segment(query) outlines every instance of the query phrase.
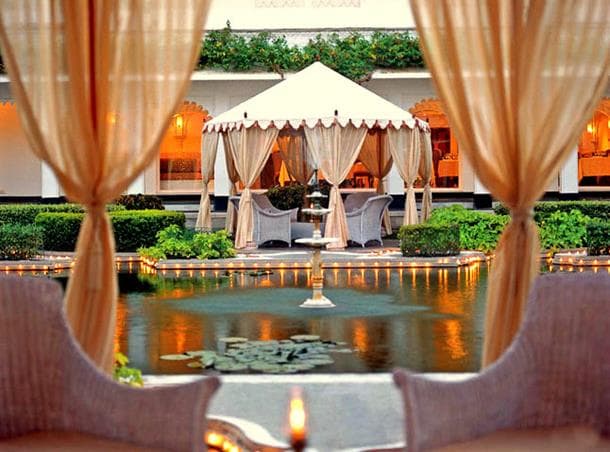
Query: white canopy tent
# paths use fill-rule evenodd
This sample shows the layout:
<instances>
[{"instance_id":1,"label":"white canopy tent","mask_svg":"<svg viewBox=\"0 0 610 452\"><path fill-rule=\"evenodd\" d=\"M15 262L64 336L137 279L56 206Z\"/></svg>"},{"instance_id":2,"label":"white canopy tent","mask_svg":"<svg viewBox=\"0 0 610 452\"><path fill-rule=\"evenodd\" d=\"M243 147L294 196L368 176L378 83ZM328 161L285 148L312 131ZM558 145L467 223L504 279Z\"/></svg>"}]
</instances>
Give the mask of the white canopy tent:
<instances>
[{"instance_id":1,"label":"white canopy tent","mask_svg":"<svg viewBox=\"0 0 610 452\"><path fill-rule=\"evenodd\" d=\"M404 223L411 224L418 222L413 184L420 172L425 184L423 211L429 212L431 203L430 186L432 175L432 158L429 126L406 111L317 62L291 77L227 111L204 125L202 145L202 174L210 174L213 168L214 157L219 134L222 134L231 179L234 183L236 176L244 184L235 234L236 248L243 248L252 238L252 212L250 188L262 170L276 140L288 170L298 180L307 179L311 169L320 168L331 187L329 206L332 210L327 219L325 235L338 238L337 247L345 247L348 234L344 208L338 188L359 156L374 177L379 178L378 191L384 191L382 182L393 160L408 187ZM205 186L202 193L202 208L198 220L198 227L210 226L209 204L203 205L208 192Z\"/></svg>"}]
</instances>

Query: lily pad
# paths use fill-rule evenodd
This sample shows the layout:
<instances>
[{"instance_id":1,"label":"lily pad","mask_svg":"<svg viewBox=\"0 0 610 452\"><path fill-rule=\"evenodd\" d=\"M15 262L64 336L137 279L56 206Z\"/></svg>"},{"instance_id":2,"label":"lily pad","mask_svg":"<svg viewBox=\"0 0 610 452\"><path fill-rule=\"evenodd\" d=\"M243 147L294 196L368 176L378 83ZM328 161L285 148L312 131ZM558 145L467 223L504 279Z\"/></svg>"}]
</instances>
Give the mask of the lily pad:
<instances>
[{"instance_id":1,"label":"lily pad","mask_svg":"<svg viewBox=\"0 0 610 452\"><path fill-rule=\"evenodd\" d=\"M194 351L188 351L184 353L192 357L200 357L213 355L213 356L217 355L215 351L205 350L198 350Z\"/></svg>"},{"instance_id":2,"label":"lily pad","mask_svg":"<svg viewBox=\"0 0 610 452\"><path fill-rule=\"evenodd\" d=\"M353 351L351 349L347 348L334 348L336 349L331 349L327 351L330 353L345 353L343 354L353 353Z\"/></svg>"},{"instance_id":3,"label":"lily pad","mask_svg":"<svg viewBox=\"0 0 610 452\"><path fill-rule=\"evenodd\" d=\"M248 339L243 337L224 337L218 339L218 342L222 342L226 344L232 344L243 343L248 342Z\"/></svg>"},{"instance_id":4,"label":"lily pad","mask_svg":"<svg viewBox=\"0 0 610 452\"><path fill-rule=\"evenodd\" d=\"M257 361L250 363L249 368L252 370L261 372L266 373L276 373L282 366L278 364L273 364L263 361Z\"/></svg>"},{"instance_id":5,"label":"lily pad","mask_svg":"<svg viewBox=\"0 0 610 452\"><path fill-rule=\"evenodd\" d=\"M228 361L215 362L214 367L217 370L223 372L234 372L243 371L248 369L248 365L242 363L238 363L232 360Z\"/></svg>"},{"instance_id":6,"label":"lily pad","mask_svg":"<svg viewBox=\"0 0 610 452\"><path fill-rule=\"evenodd\" d=\"M293 335L295 336L291 336L291 339L296 342L314 342L319 340L321 336L315 335Z\"/></svg>"},{"instance_id":7,"label":"lily pad","mask_svg":"<svg viewBox=\"0 0 610 452\"><path fill-rule=\"evenodd\" d=\"M185 360L193 359L195 357L185 354L168 354L160 356L160 359L165 360L170 360L174 361Z\"/></svg>"},{"instance_id":8,"label":"lily pad","mask_svg":"<svg viewBox=\"0 0 610 452\"><path fill-rule=\"evenodd\" d=\"M187 366L191 368L204 368L204 364L202 362L198 361L195 361L187 363Z\"/></svg>"},{"instance_id":9,"label":"lily pad","mask_svg":"<svg viewBox=\"0 0 610 452\"><path fill-rule=\"evenodd\" d=\"M335 360L329 357L325 358L323 357L311 358L312 357L302 360L303 363L312 364L310 365L319 366L333 364Z\"/></svg>"}]
</instances>

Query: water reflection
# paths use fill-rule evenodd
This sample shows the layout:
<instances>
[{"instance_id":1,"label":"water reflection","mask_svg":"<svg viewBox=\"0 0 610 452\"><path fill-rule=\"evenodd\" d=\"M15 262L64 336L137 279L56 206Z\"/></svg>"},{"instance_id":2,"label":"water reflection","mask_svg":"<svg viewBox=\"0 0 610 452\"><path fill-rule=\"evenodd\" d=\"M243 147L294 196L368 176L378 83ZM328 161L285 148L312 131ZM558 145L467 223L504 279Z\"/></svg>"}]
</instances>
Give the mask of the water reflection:
<instances>
[{"instance_id":1,"label":"water reflection","mask_svg":"<svg viewBox=\"0 0 610 452\"><path fill-rule=\"evenodd\" d=\"M395 270L379 268L329 269L325 271L325 292L339 307L329 310L305 310L297 307L309 294L310 270L285 269L257 272L189 271L169 270L164 274L121 274L115 347L128 355L132 363L147 373L185 373L194 372L183 363L159 360L160 355L199 349L217 349L217 338L229 336L242 336L257 340L285 339L296 334L316 334L327 340L343 342L358 351L353 354L334 354L335 365L317 368L316 372L370 372L387 371L398 365L420 371L476 371L479 366L487 269L486 263L461 269L437 269L431 268Z\"/></svg>"}]
</instances>

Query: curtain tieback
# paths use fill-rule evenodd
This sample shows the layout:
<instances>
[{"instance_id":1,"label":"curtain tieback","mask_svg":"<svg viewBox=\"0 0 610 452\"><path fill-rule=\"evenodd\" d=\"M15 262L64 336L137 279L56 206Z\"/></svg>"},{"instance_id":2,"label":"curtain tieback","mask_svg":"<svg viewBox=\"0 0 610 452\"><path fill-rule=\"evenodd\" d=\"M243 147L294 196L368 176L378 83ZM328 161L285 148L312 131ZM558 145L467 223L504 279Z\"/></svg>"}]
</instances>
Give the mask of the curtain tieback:
<instances>
[{"instance_id":1,"label":"curtain tieback","mask_svg":"<svg viewBox=\"0 0 610 452\"><path fill-rule=\"evenodd\" d=\"M510 212L511 220L515 223L520 222L525 223L525 222L533 220L534 212L533 207L528 209L511 209Z\"/></svg>"}]
</instances>

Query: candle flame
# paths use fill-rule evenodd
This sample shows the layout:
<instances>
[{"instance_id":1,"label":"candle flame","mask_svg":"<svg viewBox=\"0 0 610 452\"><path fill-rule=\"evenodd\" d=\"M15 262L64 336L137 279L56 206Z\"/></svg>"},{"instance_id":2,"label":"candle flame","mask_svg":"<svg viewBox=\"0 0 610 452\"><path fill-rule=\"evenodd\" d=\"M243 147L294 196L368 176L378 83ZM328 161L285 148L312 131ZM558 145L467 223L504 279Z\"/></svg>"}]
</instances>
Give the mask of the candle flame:
<instances>
[{"instance_id":1,"label":"candle flame","mask_svg":"<svg viewBox=\"0 0 610 452\"><path fill-rule=\"evenodd\" d=\"M302 397L300 388L294 388L292 392L292 396L290 401L289 420L291 435L291 440L301 440L305 438L306 434L306 416L303 399Z\"/></svg>"}]
</instances>

